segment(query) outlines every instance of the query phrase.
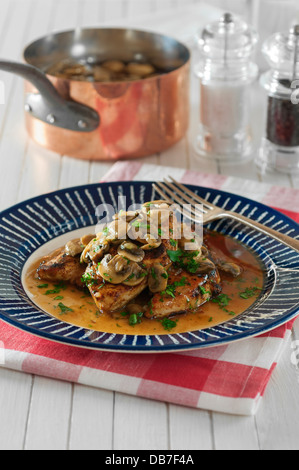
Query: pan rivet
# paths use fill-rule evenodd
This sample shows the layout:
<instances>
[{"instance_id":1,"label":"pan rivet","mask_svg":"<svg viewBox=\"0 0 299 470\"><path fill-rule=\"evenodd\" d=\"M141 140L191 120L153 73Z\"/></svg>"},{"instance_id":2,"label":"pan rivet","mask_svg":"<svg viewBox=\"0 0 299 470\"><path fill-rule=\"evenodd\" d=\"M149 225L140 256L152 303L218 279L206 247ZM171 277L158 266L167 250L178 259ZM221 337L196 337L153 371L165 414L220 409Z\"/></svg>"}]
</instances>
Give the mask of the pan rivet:
<instances>
[{"instance_id":1,"label":"pan rivet","mask_svg":"<svg viewBox=\"0 0 299 470\"><path fill-rule=\"evenodd\" d=\"M24 106L25 111L27 112L31 112L32 110L31 106L30 106L27 102Z\"/></svg>"},{"instance_id":2,"label":"pan rivet","mask_svg":"<svg viewBox=\"0 0 299 470\"><path fill-rule=\"evenodd\" d=\"M56 121L56 119L54 115L52 114L48 114L46 119L47 119L48 122L52 124Z\"/></svg>"},{"instance_id":3,"label":"pan rivet","mask_svg":"<svg viewBox=\"0 0 299 470\"><path fill-rule=\"evenodd\" d=\"M78 121L78 127L82 128L86 128L87 127L87 123L83 120L82 119Z\"/></svg>"}]
</instances>

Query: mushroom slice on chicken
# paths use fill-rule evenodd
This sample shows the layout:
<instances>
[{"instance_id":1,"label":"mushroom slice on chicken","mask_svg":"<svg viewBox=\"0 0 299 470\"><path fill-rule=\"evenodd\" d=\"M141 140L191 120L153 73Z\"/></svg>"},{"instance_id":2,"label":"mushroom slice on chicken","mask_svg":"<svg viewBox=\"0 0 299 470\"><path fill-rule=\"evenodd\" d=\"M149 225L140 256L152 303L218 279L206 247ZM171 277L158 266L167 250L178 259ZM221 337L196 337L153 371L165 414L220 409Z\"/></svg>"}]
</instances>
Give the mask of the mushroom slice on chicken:
<instances>
[{"instance_id":1,"label":"mushroom slice on chicken","mask_svg":"<svg viewBox=\"0 0 299 470\"><path fill-rule=\"evenodd\" d=\"M125 258L120 255L112 256L111 254L107 254L102 261L98 266L97 270L99 275L106 281L113 284L120 284L127 280L131 276L133 269L133 265L126 260Z\"/></svg>"},{"instance_id":2,"label":"mushroom slice on chicken","mask_svg":"<svg viewBox=\"0 0 299 470\"><path fill-rule=\"evenodd\" d=\"M155 293L164 291L167 287L168 281L168 274L166 270L161 264L157 263L155 263L151 268L149 274L148 283L150 292Z\"/></svg>"},{"instance_id":3,"label":"mushroom slice on chicken","mask_svg":"<svg viewBox=\"0 0 299 470\"><path fill-rule=\"evenodd\" d=\"M144 259L145 254L143 250L135 244L129 241L126 241L120 244L118 248L118 254L126 258L131 261L140 262Z\"/></svg>"},{"instance_id":4,"label":"mushroom slice on chicken","mask_svg":"<svg viewBox=\"0 0 299 470\"><path fill-rule=\"evenodd\" d=\"M99 262L108 251L110 246L110 243L103 237L99 237L101 238L93 238L84 249L81 255L81 262L84 263L95 262L95 263Z\"/></svg>"}]
</instances>

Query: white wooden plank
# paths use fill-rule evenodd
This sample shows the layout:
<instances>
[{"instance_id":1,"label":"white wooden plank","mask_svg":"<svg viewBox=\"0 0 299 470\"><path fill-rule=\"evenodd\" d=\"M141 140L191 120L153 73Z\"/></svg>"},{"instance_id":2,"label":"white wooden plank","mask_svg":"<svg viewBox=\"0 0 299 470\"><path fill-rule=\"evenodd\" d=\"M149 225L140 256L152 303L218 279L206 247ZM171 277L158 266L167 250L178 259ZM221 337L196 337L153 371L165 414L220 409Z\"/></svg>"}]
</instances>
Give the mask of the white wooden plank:
<instances>
[{"instance_id":1,"label":"white wooden plank","mask_svg":"<svg viewBox=\"0 0 299 470\"><path fill-rule=\"evenodd\" d=\"M89 182L92 183L96 183L100 182L113 165L115 163L111 162L91 162L90 169L89 178Z\"/></svg>"},{"instance_id":2,"label":"white wooden plank","mask_svg":"<svg viewBox=\"0 0 299 470\"><path fill-rule=\"evenodd\" d=\"M0 419L1 423L0 430L0 450L22 450L26 431L27 416L30 399L32 378L31 375L15 371L0 368L0 380L1 384L0 389Z\"/></svg>"},{"instance_id":3,"label":"white wooden plank","mask_svg":"<svg viewBox=\"0 0 299 470\"><path fill-rule=\"evenodd\" d=\"M114 396L113 392L98 389L75 384L74 389L71 425L70 431L69 450L103 450L112 449L113 435L113 418Z\"/></svg>"},{"instance_id":4,"label":"white wooden plank","mask_svg":"<svg viewBox=\"0 0 299 470\"><path fill-rule=\"evenodd\" d=\"M106 21L113 21L117 20L121 18L127 17L127 4L126 0L105 0L104 15L105 22ZM101 12L100 14L100 20L101 18Z\"/></svg>"},{"instance_id":5,"label":"white wooden plank","mask_svg":"<svg viewBox=\"0 0 299 470\"><path fill-rule=\"evenodd\" d=\"M259 450L259 442L254 417L242 416L235 416L227 414L215 413L214 411L213 416L213 425L215 446L215 450Z\"/></svg>"},{"instance_id":6,"label":"white wooden plank","mask_svg":"<svg viewBox=\"0 0 299 470\"><path fill-rule=\"evenodd\" d=\"M157 450L163 450L168 449L167 407L166 404L137 397L116 393L115 396L114 436L114 441L113 450L142 450L146 449Z\"/></svg>"},{"instance_id":7,"label":"white wooden plank","mask_svg":"<svg viewBox=\"0 0 299 470\"><path fill-rule=\"evenodd\" d=\"M55 3L55 9L53 19L53 24L52 28L54 32L65 31L63 30L73 29L79 25L80 19L80 4L79 0L63 0Z\"/></svg>"},{"instance_id":8,"label":"white wooden plank","mask_svg":"<svg viewBox=\"0 0 299 470\"><path fill-rule=\"evenodd\" d=\"M160 154L160 159L159 164L163 166L182 168L189 169L189 157L188 146L189 148L187 137L185 137L174 145Z\"/></svg>"},{"instance_id":9,"label":"white wooden plank","mask_svg":"<svg viewBox=\"0 0 299 470\"><path fill-rule=\"evenodd\" d=\"M213 450L213 443L212 428L211 413L202 410L198 410L186 407L174 405L169 405L169 415L170 449L173 450Z\"/></svg>"},{"instance_id":10,"label":"white wooden plank","mask_svg":"<svg viewBox=\"0 0 299 470\"><path fill-rule=\"evenodd\" d=\"M23 164L21 178L19 182L18 201L22 200L47 192L57 189L59 179L60 165L60 156L39 146L25 135L22 129L23 134L19 141L25 145L25 156ZM50 29L55 9L55 3L51 1L43 6L42 2L36 2L33 6L30 24L27 29L26 43L48 33ZM23 92L20 91L18 101L15 105L14 110L15 116L20 116L19 119L22 119L22 127L25 128L23 113ZM18 90L22 80L19 79L17 88Z\"/></svg>"},{"instance_id":11,"label":"white wooden plank","mask_svg":"<svg viewBox=\"0 0 299 470\"><path fill-rule=\"evenodd\" d=\"M79 159L72 158L65 155L62 159L59 183L59 187L62 188L79 185L87 184L89 180L89 162Z\"/></svg>"},{"instance_id":12,"label":"white wooden plank","mask_svg":"<svg viewBox=\"0 0 299 470\"><path fill-rule=\"evenodd\" d=\"M97 27L104 22L105 12L105 0L81 0L79 5L80 19L80 27Z\"/></svg>"},{"instance_id":13,"label":"white wooden plank","mask_svg":"<svg viewBox=\"0 0 299 470\"><path fill-rule=\"evenodd\" d=\"M299 392L299 376L298 371L291 361L291 354L293 351L290 341L286 347L284 353L280 359L279 363L274 371L266 390L261 404L256 415L256 420L261 450L299 450L299 441L298 437L299 431L299 404L298 400Z\"/></svg>"},{"instance_id":14,"label":"white wooden plank","mask_svg":"<svg viewBox=\"0 0 299 470\"><path fill-rule=\"evenodd\" d=\"M72 391L72 384L65 382L36 376L34 380L28 420L24 450L66 450L68 445L69 425L71 413Z\"/></svg>"},{"instance_id":15,"label":"white wooden plank","mask_svg":"<svg viewBox=\"0 0 299 470\"><path fill-rule=\"evenodd\" d=\"M23 167L21 179L19 183L17 200L20 201L49 192L56 190L58 188L60 168L60 157L56 154L40 147L29 139Z\"/></svg>"},{"instance_id":16,"label":"white wooden plank","mask_svg":"<svg viewBox=\"0 0 299 470\"><path fill-rule=\"evenodd\" d=\"M3 29L2 30L0 45L0 53L2 59L11 60L20 60L28 26L27 22L30 16L32 6L31 2L27 1L21 4L13 2L9 6L9 10L4 4L3 16L1 20ZM4 86L5 103L0 108L0 129L3 129L4 121L7 115L9 103L15 82L20 79L14 75L1 71L0 72L0 78L3 88ZM20 107L22 107L22 100L20 103ZM19 31L16 36L15 31Z\"/></svg>"},{"instance_id":17,"label":"white wooden plank","mask_svg":"<svg viewBox=\"0 0 299 470\"><path fill-rule=\"evenodd\" d=\"M247 0L209 0L209 3L214 6L217 7L221 8L225 10L233 13L242 17L247 21L251 20L251 2Z\"/></svg>"},{"instance_id":18,"label":"white wooden plank","mask_svg":"<svg viewBox=\"0 0 299 470\"><path fill-rule=\"evenodd\" d=\"M141 16L153 12L155 5L153 1L151 0L128 0L127 5L127 17L131 19L135 17Z\"/></svg>"},{"instance_id":19,"label":"white wooden plank","mask_svg":"<svg viewBox=\"0 0 299 470\"><path fill-rule=\"evenodd\" d=\"M23 110L20 104L23 99L23 85L21 81L16 81L9 105L6 117L5 126L0 143L0 183L1 187L0 202L0 208L2 209L11 205L16 202L19 190L20 172L22 169L26 147L27 138L23 121Z\"/></svg>"},{"instance_id":20,"label":"white wooden plank","mask_svg":"<svg viewBox=\"0 0 299 470\"><path fill-rule=\"evenodd\" d=\"M291 175L291 184L293 188L299 189L299 174L297 175L298 174L295 174Z\"/></svg>"}]
</instances>

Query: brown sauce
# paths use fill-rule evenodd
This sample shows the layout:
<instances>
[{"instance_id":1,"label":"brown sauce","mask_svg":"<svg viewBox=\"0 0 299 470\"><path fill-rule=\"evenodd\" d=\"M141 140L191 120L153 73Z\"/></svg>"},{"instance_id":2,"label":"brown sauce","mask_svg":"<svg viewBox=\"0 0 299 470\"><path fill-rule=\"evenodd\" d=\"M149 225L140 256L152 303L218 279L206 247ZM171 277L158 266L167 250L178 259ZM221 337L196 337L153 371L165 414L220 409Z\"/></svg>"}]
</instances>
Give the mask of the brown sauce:
<instances>
[{"instance_id":1,"label":"brown sauce","mask_svg":"<svg viewBox=\"0 0 299 470\"><path fill-rule=\"evenodd\" d=\"M25 287L29 293L34 303L44 311L57 318L68 323L90 329L110 333L150 335L155 334L164 334L169 332L180 333L208 328L220 323L230 320L243 312L256 301L263 287L264 275L262 267L259 261L251 251L234 239L212 232L205 241L209 249L214 256L238 264L242 269L242 274L236 279L230 274L221 272L222 288L222 294L193 311L179 315L171 317L175 322L175 326L168 330L161 320L142 318L141 322L134 325L129 325L128 316L122 312L117 312L112 314L99 312L90 294L71 285L60 283L53 283L37 279L36 270L42 260L36 261L27 272L25 278Z\"/></svg>"}]
</instances>

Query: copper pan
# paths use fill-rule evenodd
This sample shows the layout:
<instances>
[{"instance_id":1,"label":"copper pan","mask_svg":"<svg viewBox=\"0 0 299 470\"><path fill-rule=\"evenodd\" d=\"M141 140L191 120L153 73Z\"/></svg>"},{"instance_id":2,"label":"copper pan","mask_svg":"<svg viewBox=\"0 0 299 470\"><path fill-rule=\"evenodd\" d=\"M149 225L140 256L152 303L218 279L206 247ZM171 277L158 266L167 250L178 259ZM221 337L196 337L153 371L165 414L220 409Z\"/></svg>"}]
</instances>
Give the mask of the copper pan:
<instances>
[{"instance_id":1,"label":"copper pan","mask_svg":"<svg viewBox=\"0 0 299 470\"><path fill-rule=\"evenodd\" d=\"M106 28L108 29L82 29L52 34L33 42L24 50L24 65L0 60L0 69L19 74L25 78L25 113L27 130L32 139L42 146L61 154L83 159L96 160L113 160L137 158L161 152L179 141L187 131L189 116L189 82L190 54L187 48L176 40L163 35L138 30ZM99 62L109 59L117 59L127 62L134 61L149 62L166 72L149 78L127 82L99 82L81 81L56 77L45 73L54 63L71 58L78 61L85 60Z\"/></svg>"}]
</instances>

